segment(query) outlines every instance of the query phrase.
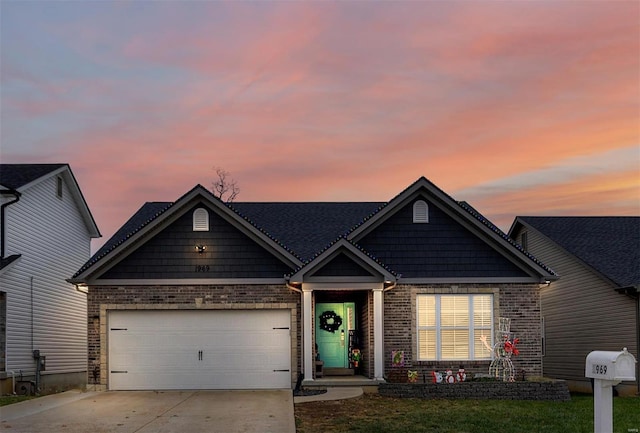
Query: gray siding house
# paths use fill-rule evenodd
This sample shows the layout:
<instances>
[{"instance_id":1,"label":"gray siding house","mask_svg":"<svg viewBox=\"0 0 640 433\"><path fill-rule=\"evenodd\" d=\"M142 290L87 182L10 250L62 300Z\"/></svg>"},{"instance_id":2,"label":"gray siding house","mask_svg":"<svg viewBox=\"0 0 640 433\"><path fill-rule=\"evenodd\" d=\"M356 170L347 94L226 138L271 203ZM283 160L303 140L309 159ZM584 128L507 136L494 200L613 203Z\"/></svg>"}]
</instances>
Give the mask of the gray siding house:
<instances>
[{"instance_id":1,"label":"gray siding house","mask_svg":"<svg viewBox=\"0 0 640 433\"><path fill-rule=\"evenodd\" d=\"M577 391L591 391L591 384L584 376L585 357L593 350L605 350L618 351L625 347L638 359L639 320L640 312L638 293L640 285L640 217L520 217L516 218L509 232L510 236L517 241L528 251L553 268L560 277L558 281L541 289L542 314L544 321L544 346L543 369L545 376L566 379L571 389ZM624 382L616 388L620 393L631 394L640 392L640 384Z\"/></svg>"},{"instance_id":2,"label":"gray siding house","mask_svg":"<svg viewBox=\"0 0 640 433\"><path fill-rule=\"evenodd\" d=\"M31 392L31 382L43 391L51 391L86 385L87 360L86 293L79 292L74 285L66 281L91 255L90 242L100 234L69 165L65 164L0 164L1 222L0 296L0 392L14 393L14 381L18 382L17 392ZM39 377L36 377L37 365L34 350L44 358ZM24 390L20 378L27 384Z\"/></svg>"},{"instance_id":3,"label":"gray siding house","mask_svg":"<svg viewBox=\"0 0 640 433\"><path fill-rule=\"evenodd\" d=\"M462 365L470 372L487 373L492 357L482 340L491 344L500 317L508 317L521 342L515 363L517 371L536 376L542 375L539 285L557 278L551 269L532 257L466 203L456 201L425 178L420 178L388 202L224 203L199 184L174 202L147 202L70 280L88 291L89 382L97 389L198 389L293 388L299 378L307 384L338 374L356 373L372 383L389 379L400 366L420 371L420 376ZM323 363L323 371L316 371L316 362Z\"/></svg>"}]
</instances>

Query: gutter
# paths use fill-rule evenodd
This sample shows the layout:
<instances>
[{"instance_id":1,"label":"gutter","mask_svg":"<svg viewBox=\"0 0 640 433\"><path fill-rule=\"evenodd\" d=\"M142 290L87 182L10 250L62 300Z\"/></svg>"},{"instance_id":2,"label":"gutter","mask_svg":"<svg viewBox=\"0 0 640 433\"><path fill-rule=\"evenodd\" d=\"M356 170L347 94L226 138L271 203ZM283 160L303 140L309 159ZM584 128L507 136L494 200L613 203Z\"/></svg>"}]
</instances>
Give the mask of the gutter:
<instances>
[{"instance_id":1,"label":"gutter","mask_svg":"<svg viewBox=\"0 0 640 433\"><path fill-rule=\"evenodd\" d=\"M21 193L14 189L10 188L11 189L1 190L0 194L5 195L13 195L15 198L12 200L2 204L0 207L0 226L2 230L2 233L0 241L0 258L5 258L5 239L6 235L5 224L5 208L12 204L17 203L20 199Z\"/></svg>"}]
</instances>

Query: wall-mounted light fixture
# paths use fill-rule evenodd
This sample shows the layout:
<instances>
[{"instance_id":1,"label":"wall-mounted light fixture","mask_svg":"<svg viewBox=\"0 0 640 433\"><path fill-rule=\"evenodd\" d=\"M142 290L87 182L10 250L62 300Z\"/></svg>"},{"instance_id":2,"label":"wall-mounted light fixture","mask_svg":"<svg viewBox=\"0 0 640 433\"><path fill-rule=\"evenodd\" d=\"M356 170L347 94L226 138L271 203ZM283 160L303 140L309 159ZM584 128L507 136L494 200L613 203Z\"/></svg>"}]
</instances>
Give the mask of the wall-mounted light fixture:
<instances>
[{"instance_id":1,"label":"wall-mounted light fixture","mask_svg":"<svg viewBox=\"0 0 640 433\"><path fill-rule=\"evenodd\" d=\"M196 246L195 244L195 249L199 254L203 254L205 252L206 248L206 246L205 245L197 244Z\"/></svg>"}]
</instances>

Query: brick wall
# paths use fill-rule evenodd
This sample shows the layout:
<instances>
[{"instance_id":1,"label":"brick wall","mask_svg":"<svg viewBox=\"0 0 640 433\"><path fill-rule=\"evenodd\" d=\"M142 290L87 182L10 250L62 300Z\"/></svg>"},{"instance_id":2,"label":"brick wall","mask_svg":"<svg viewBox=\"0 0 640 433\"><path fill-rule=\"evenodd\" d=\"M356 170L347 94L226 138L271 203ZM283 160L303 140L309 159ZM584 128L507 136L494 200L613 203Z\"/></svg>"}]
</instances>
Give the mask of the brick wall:
<instances>
[{"instance_id":1,"label":"brick wall","mask_svg":"<svg viewBox=\"0 0 640 433\"><path fill-rule=\"evenodd\" d=\"M419 377L428 376L433 371L444 371L449 368L455 371L462 366L469 373L488 373L490 361L417 361L414 356L414 349L417 345L416 334L416 294L466 294L489 293L494 295L494 328L497 329L498 317L506 317L511 319L511 330L520 341L518 347L520 355L512 358L516 376L542 376L541 338L541 320L539 290L537 284L519 284L485 285L481 284L457 285L400 285L393 289L384 293L384 356L386 377L395 374L391 364L391 353L395 350L402 350L405 354L405 367L419 372Z\"/></svg>"},{"instance_id":2,"label":"brick wall","mask_svg":"<svg viewBox=\"0 0 640 433\"><path fill-rule=\"evenodd\" d=\"M279 285L232 285L226 286L116 286L90 287L88 295L88 354L89 384L107 386L107 362L106 343L108 311L116 309L269 309L277 308L290 309L292 313L292 352L301 354L301 341L300 294ZM292 362L292 380L295 381L300 364L299 354Z\"/></svg>"},{"instance_id":3,"label":"brick wall","mask_svg":"<svg viewBox=\"0 0 640 433\"><path fill-rule=\"evenodd\" d=\"M537 400L570 401L570 394L566 382L559 380L538 382L533 381L517 382L500 382L496 381L484 382L466 382L451 384L405 384L383 383L379 385L378 390L380 395L391 397L432 399L487 399L510 400Z\"/></svg>"}]
</instances>

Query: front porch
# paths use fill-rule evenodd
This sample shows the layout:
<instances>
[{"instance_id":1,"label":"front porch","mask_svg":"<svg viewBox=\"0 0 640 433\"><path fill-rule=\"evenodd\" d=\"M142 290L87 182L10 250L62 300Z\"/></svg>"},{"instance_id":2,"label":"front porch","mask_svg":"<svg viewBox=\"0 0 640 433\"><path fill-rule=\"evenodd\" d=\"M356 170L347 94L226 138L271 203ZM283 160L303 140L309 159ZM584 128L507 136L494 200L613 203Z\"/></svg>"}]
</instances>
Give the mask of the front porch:
<instances>
[{"instance_id":1,"label":"front porch","mask_svg":"<svg viewBox=\"0 0 640 433\"><path fill-rule=\"evenodd\" d=\"M302 385L306 387L313 386L323 387L338 386L375 386L384 381L383 340L383 284L353 284L347 289L338 289L334 286L325 288L316 284L302 287L303 302L302 315L303 345L302 360L304 375ZM354 348L358 354L357 363L354 355ZM330 324L335 326L327 326L327 316Z\"/></svg>"}]
</instances>

